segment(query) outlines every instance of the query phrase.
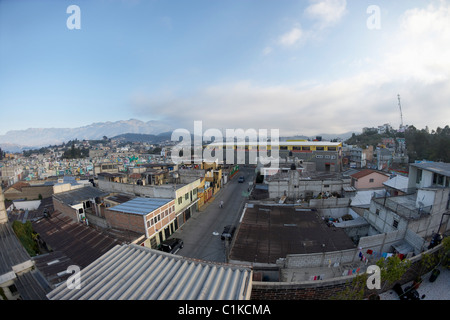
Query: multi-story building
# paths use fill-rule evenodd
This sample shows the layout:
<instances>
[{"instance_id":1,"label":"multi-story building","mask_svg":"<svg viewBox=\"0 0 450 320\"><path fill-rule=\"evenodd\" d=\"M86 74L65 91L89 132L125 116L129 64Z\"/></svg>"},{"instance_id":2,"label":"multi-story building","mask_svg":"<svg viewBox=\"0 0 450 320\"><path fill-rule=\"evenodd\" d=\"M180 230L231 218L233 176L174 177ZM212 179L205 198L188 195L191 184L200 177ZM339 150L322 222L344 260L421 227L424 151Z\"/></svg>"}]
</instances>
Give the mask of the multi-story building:
<instances>
[{"instance_id":1,"label":"multi-story building","mask_svg":"<svg viewBox=\"0 0 450 320\"><path fill-rule=\"evenodd\" d=\"M410 165L410 174L408 178L408 188L399 196L390 196L374 197L371 202L369 210L365 211L364 216L369 223L380 233L391 232L399 230L405 232L410 231L424 239L431 237L434 233L444 233L450 229L450 163L416 163Z\"/></svg>"},{"instance_id":2,"label":"multi-story building","mask_svg":"<svg viewBox=\"0 0 450 320\"><path fill-rule=\"evenodd\" d=\"M104 211L106 221L111 227L123 230L129 230L139 234L145 235L146 240L143 242L146 247L157 248L160 243L166 239L179 228L177 213L175 210L175 199L157 198L149 198L137 197L133 199L113 207L107 208Z\"/></svg>"},{"instance_id":3,"label":"multi-story building","mask_svg":"<svg viewBox=\"0 0 450 320\"><path fill-rule=\"evenodd\" d=\"M280 158L296 158L305 162L314 162L316 166L316 171L335 172L342 172L342 142L316 141L296 140L278 141L278 146L274 145L269 141L266 147L256 142L244 142L246 143L236 142L212 143L205 146L208 151L217 148L223 148L223 162L229 164L256 164L261 152L270 157L277 148L278 153ZM234 150L234 159L228 159L227 150ZM221 159L217 159L220 164ZM238 162L242 159L242 163ZM242 156L239 155L241 151Z\"/></svg>"}]
</instances>

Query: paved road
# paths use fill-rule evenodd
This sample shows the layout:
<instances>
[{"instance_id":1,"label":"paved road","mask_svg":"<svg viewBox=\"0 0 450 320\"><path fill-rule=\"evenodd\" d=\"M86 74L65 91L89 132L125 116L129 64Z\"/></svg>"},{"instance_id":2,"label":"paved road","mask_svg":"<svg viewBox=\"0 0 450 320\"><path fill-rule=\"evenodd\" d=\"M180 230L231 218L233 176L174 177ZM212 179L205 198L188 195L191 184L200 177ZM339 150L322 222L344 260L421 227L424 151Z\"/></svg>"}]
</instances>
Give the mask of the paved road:
<instances>
[{"instance_id":1,"label":"paved road","mask_svg":"<svg viewBox=\"0 0 450 320\"><path fill-rule=\"evenodd\" d=\"M220 262L226 262L226 241L219 239L225 225L237 225L241 215L246 198L243 194L248 188L254 177L254 168L248 167L249 168L242 167L237 175L230 181L202 208L200 212L195 213L182 227L171 236L181 238L184 242L184 248L178 251L177 254L182 256L209 261ZM246 178L245 183L238 183L238 177L242 175ZM224 208L219 208L220 200L224 200Z\"/></svg>"}]
</instances>

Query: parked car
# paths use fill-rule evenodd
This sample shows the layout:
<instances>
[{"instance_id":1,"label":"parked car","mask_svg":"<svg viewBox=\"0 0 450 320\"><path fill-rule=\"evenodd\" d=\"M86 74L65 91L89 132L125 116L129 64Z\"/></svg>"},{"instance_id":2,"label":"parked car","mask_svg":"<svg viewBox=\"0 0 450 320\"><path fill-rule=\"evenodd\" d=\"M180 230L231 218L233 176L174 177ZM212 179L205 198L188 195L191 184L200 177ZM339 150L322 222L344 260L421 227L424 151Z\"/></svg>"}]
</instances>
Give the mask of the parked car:
<instances>
[{"instance_id":1,"label":"parked car","mask_svg":"<svg viewBox=\"0 0 450 320\"><path fill-rule=\"evenodd\" d=\"M239 184L240 183L243 183L245 180L244 176L240 176L238 179Z\"/></svg>"},{"instance_id":2,"label":"parked car","mask_svg":"<svg viewBox=\"0 0 450 320\"><path fill-rule=\"evenodd\" d=\"M221 235L221 239L223 240L228 239L226 240L231 240L236 229L235 227L231 225L226 225L228 226L225 226Z\"/></svg>"},{"instance_id":3,"label":"parked car","mask_svg":"<svg viewBox=\"0 0 450 320\"><path fill-rule=\"evenodd\" d=\"M180 250L182 247L183 249L183 242L181 239L177 238L172 238L166 240L161 243L160 250L166 252L174 254Z\"/></svg>"}]
</instances>

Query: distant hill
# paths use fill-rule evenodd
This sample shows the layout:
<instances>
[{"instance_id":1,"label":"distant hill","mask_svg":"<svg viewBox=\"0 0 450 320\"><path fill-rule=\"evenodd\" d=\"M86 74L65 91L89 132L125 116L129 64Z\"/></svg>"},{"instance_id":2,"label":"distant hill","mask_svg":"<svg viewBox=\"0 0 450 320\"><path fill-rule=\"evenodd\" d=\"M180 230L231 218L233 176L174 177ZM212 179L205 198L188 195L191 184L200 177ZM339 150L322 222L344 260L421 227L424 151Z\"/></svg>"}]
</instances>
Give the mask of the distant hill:
<instances>
[{"instance_id":1,"label":"distant hill","mask_svg":"<svg viewBox=\"0 0 450 320\"><path fill-rule=\"evenodd\" d=\"M0 135L0 146L3 150L11 152L20 152L25 149L45 147L51 145L58 145L71 140L97 140L101 139L105 136L109 138L127 133L136 134L142 134L157 135L163 132L167 132L173 130L169 125L159 121L151 121L145 122L134 119L111 122L97 122L86 126L75 128L31 128L24 130L15 130L9 131L4 135Z\"/></svg>"},{"instance_id":2,"label":"distant hill","mask_svg":"<svg viewBox=\"0 0 450 320\"><path fill-rule=\"evenodd\" d=\"M129 133L121 134L110 139L115 140L126 142L137 142L158 143L167 140L171 139L172 132L165 132L156 135L152 134L143 134Z\"/></svg>"}]
</instances>

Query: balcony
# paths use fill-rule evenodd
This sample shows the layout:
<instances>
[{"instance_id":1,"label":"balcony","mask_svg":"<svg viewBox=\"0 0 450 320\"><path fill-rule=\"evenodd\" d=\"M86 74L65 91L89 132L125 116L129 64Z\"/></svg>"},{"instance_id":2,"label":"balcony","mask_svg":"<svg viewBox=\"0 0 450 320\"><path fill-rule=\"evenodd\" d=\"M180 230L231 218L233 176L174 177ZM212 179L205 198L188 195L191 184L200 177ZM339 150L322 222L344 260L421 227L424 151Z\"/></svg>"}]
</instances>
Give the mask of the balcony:
<instances>
[{"instance_id":1,"label":"balcony","mask_svg":"<svg viewBox=\"0 0 450 320\"><path fill-rule=\"evenodd\" d=\"M397 196L390 196L386 194L382 195L375 193L372 198L375 203L384 207L394 212L400 216L406 219L417 220L424 217L430 215L432 210L432 206L417 206L417 189L406 189L402 191L405 192L405 195Z\"/></svg>"}]
</instances>

